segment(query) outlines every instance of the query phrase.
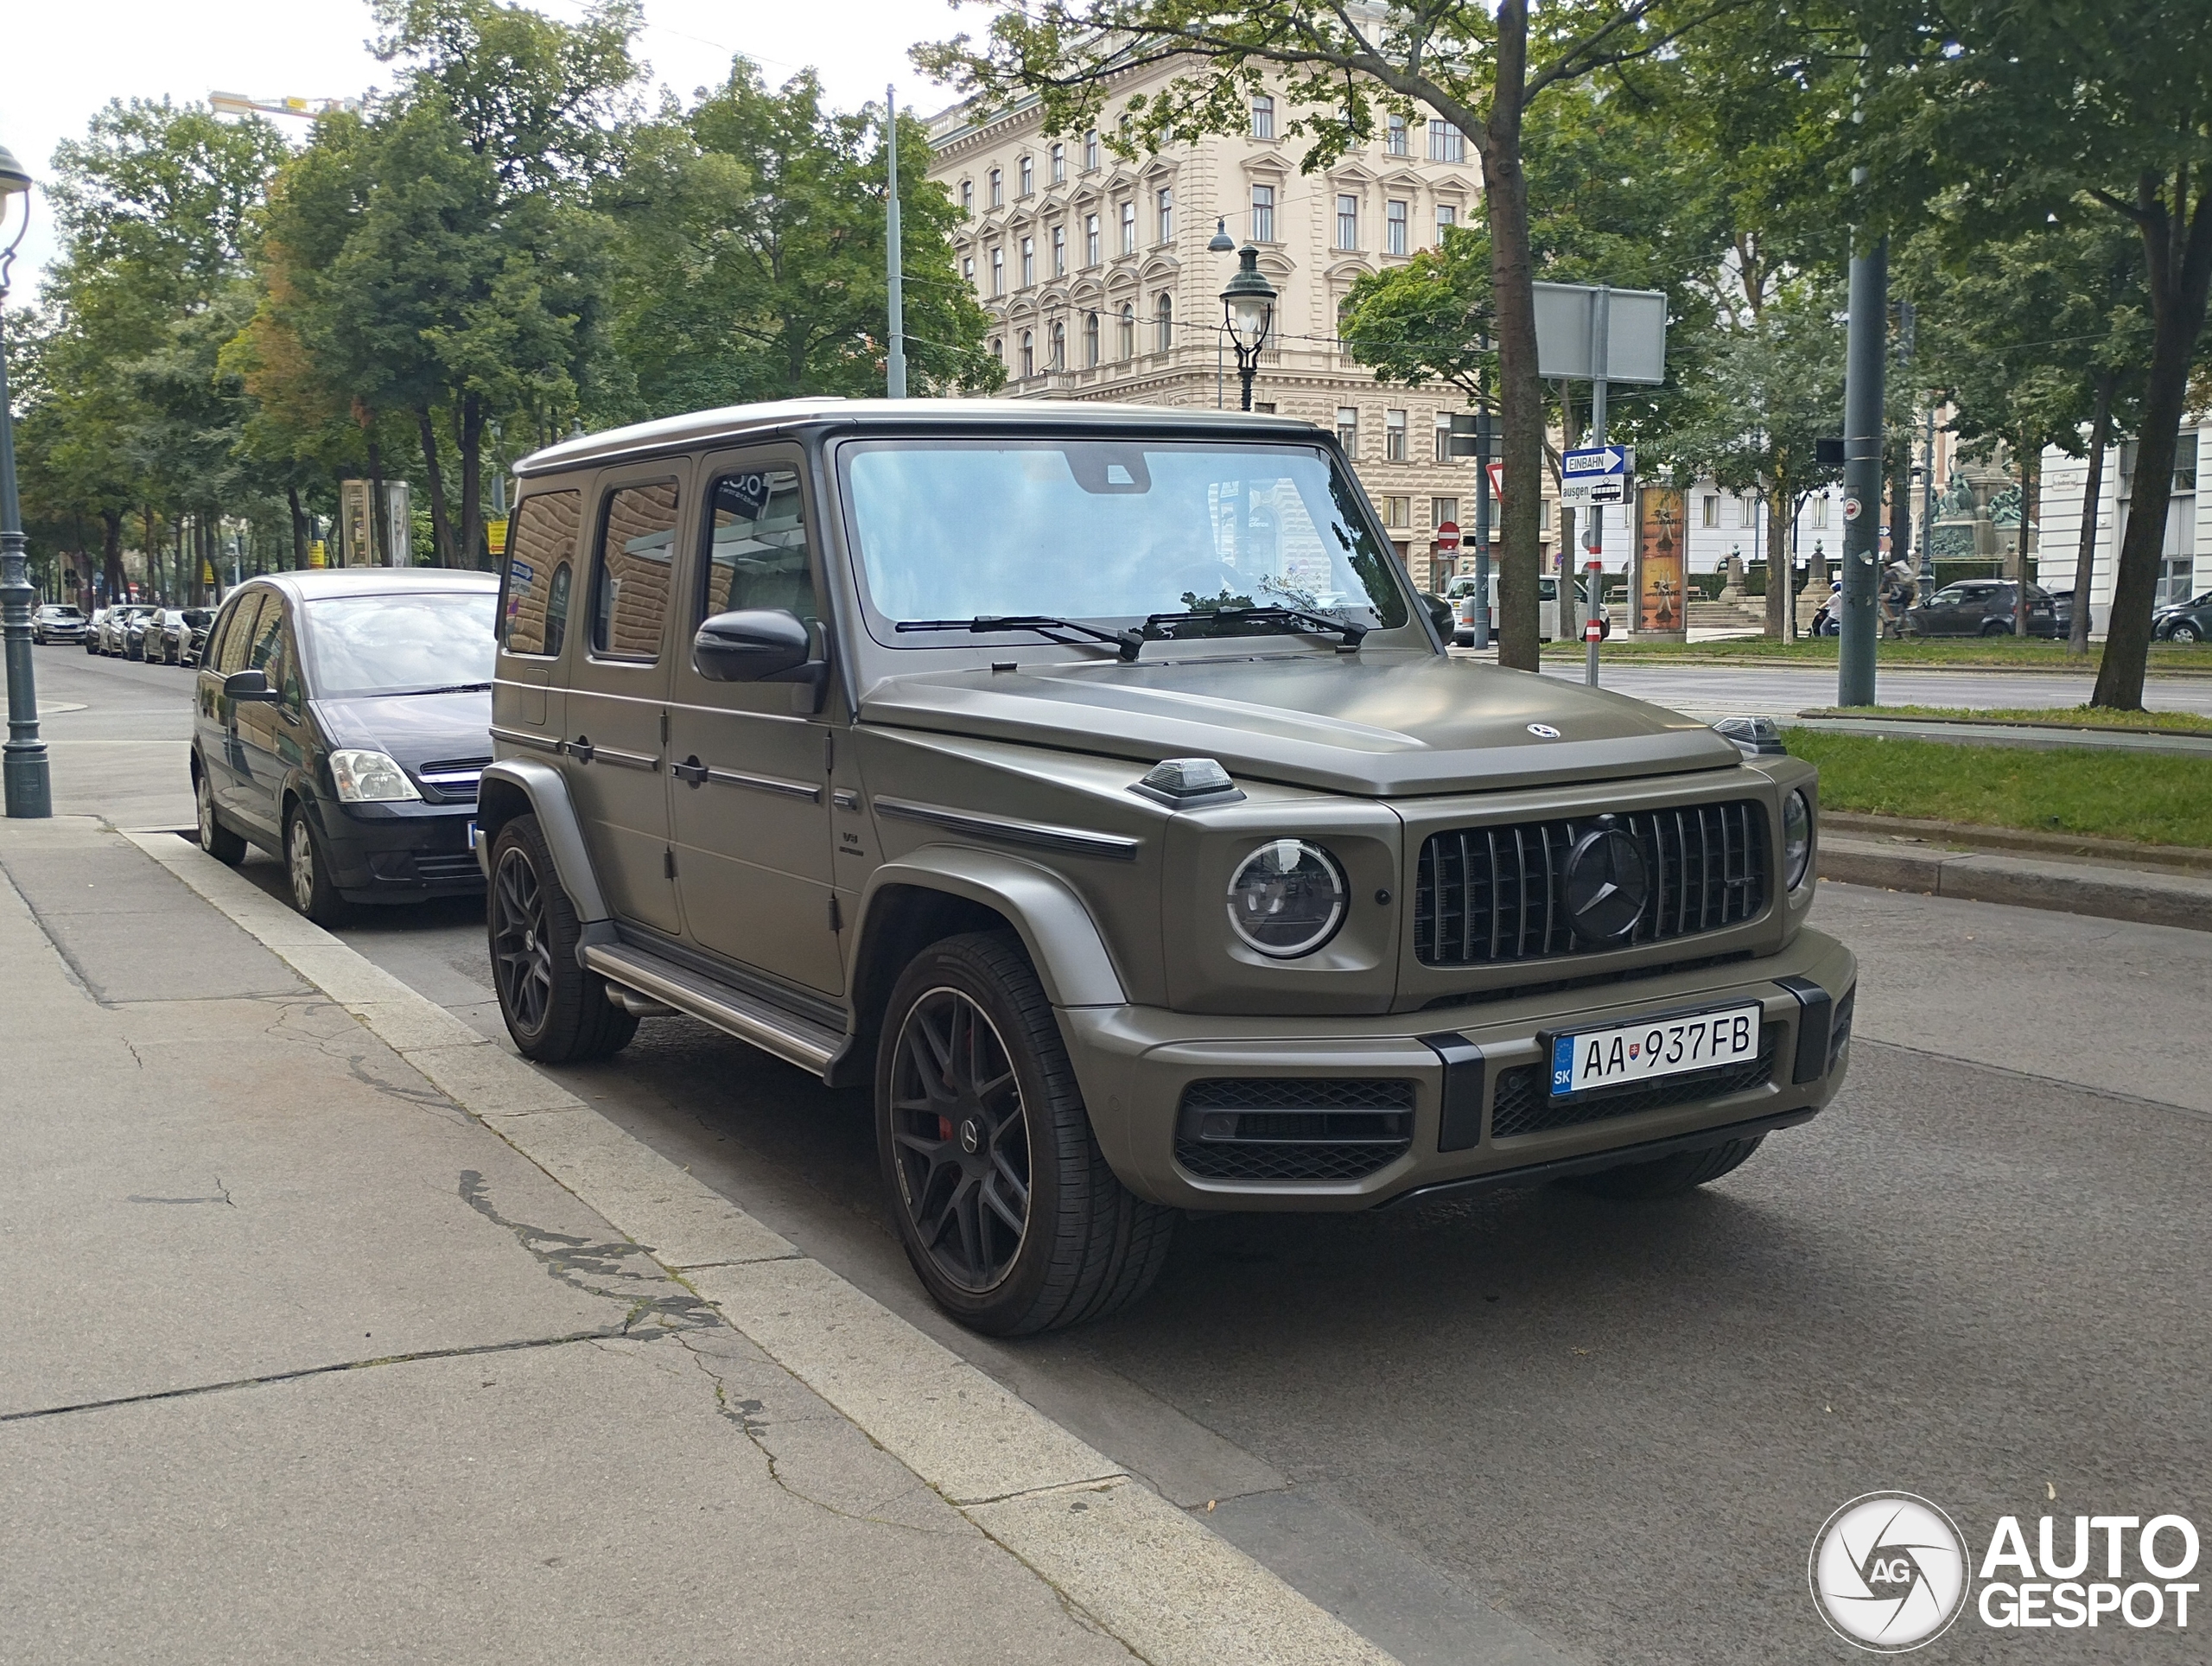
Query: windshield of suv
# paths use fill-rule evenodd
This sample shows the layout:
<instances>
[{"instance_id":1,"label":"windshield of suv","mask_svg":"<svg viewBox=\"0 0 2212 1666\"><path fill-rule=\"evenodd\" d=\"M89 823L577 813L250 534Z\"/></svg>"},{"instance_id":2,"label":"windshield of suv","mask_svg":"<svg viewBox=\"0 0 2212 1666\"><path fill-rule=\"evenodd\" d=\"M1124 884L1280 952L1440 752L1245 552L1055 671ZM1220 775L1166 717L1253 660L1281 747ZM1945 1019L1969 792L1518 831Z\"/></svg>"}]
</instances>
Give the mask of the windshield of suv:
<instances>
[{"instance_id":1,"label":"windshield of suv","mask_svg":"<svg viewBox=\"0 0 2212 1666\"><path fill-rule=\"evenodd\" d=\"M349 596L311 601L306 604L309 693L315 698L340 698L489 685L493 678L497 593L486 590Z\"/></svg>"},{"instance_id":2,"label":"windshield of suv","mask_svg":"<svg viewBox=\"0 0 2212 1666\"><path fill-rule=\"evenodd\" d=\"M869 600L876 614L895 622L1036 615L1135 622L1153 614L1248 607L1300 608L1382 629L1403 625L1408 613L1389 549L1370 531L1353 486L1318 447L1141 442L949 440L869 442L847 448L842 460Z\"/></svg>"}]
</instances>

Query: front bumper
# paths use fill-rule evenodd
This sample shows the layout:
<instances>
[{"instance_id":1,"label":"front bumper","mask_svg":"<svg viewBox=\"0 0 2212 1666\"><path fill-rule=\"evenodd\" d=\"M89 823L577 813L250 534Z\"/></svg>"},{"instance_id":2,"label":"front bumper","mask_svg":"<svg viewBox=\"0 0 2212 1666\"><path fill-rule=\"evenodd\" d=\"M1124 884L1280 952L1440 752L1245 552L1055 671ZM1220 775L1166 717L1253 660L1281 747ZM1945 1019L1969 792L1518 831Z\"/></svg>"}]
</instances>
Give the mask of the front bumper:
<instances>
[{"instance_id":1,"label":"front bumper","mask_svg":"<svg viewBox=\"0 0 2212 1666\"><path fill-rule=\"evenodd\" d=\"M1058 1015L1102 1148L1124 1183L1154 1202L1202 1210L1360 1210L1432 1188L1540 1180L1613 1160L1636 1160L1802 1121L1828 1103L1846 1075L1855 957L1837 940L1806 928L1777 954L1548 995L1510 997L1428 1011L1347 1019L1215 1017L1139 1007L1061 1008ZM1548 1035L1756 1000L1763 1009L1759 1065L1674 1078L1562 1104L1548 1098ZM1360 1110L1332 1118L1327 1129L1352 1131L1343 1168L1368 1167L1351 1178L1277 1179L1263 1139L1224 1160L1224 1147L1210 1144L1205 1104L1236 1104L1239 1092L1251 1103L1402 1104L1399 1142L1361 1141ZM1309 1121L1291 1125L1307 1160L1329 1143ZM1254 1084L1278 1083L1291 1093L1249 1093Z\"/></svg>"},{"instance_id":2,"label":"front bumper","mask_svg":"<svg viewBox=\"0 0 2212 1666\"><path fill-rule=\"evenodd\" d=\"M407 804L342 805L319 804L317 823L323 835L334 885L346 901L368 904L406 902L482 891L485 880L467 835L476 811L474 803L448 804Z\"/></svg>"}]
</instances>

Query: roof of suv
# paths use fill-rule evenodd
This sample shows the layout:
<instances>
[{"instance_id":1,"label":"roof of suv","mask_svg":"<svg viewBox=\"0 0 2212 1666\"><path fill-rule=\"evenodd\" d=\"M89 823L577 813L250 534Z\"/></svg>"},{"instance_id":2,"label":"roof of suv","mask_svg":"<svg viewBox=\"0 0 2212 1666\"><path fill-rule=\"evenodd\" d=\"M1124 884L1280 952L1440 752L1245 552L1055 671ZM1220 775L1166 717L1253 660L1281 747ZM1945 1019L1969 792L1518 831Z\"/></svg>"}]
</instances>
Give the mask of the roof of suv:
<instances>
[{"instance_id":1,"label":"roof of suv","mask_svg":"<svg viewBox=\"0 0 2212 1666\"><path fill-rule=\"evenodd\" d=\"M1231 430L1272 438L1311 438L1322 432L1301 419L1261 414L1081 402L992 399L849 399L817 397L728 407L652 421L565 441L523 458L513 466L518 475L528 477L569 468L807 429L864 428L887 432L1002 431L1010 423L1026 428L1080 430L1126 428L1203 433Z\"/></svg>"},{"instance_id":2,"label":"roof of suv","mask_svg":"<svg viewBox=\"0 0 2212 1666\"><path fill-rule=\"evenodd\" d=\"M499 582L498 574L427 568L377 568L365 567L292 571L262 575L250 582L276 588L297 601L312 601L334 597L371 595L397 590L474 592L496 590Z\"/></svg>"}]
</instances>

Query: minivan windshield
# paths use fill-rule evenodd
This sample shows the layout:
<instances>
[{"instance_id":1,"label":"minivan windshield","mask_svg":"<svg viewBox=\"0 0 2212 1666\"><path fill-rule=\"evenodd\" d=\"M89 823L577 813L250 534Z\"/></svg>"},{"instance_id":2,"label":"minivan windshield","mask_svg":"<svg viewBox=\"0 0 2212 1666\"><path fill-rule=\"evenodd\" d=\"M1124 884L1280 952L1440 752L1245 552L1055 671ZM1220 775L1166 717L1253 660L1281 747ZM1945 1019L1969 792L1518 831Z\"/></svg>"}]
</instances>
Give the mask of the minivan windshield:
<instances>
[{"instance_id":1,"label":"minivan windshield","mask_svg":"<svg viewBox=\"0 0 2212 1666\"><path fill-rule=\"evenodd\" d=\"M875 614L895 624L1038 614L1128 624L1157 614L1270 607L1318 613L1375 629L1402 626L1408 613L1389 550L1370 530L1354 487L1320 447L1138 441L945 440L867 442L845 448L842 461L868 600Z\"/></svg>"},{"instance_id":2,"label":"minivan windshield","mask_svg":"<svg viewBox=\"0 0 2212 1666\"><path fill-rule=\"evenodd\" d=\"M491 685L493 671L496 591L428 592L324 598L306 602L308 693L315 698L339 698Z\"/></svg>"}]
</instances>

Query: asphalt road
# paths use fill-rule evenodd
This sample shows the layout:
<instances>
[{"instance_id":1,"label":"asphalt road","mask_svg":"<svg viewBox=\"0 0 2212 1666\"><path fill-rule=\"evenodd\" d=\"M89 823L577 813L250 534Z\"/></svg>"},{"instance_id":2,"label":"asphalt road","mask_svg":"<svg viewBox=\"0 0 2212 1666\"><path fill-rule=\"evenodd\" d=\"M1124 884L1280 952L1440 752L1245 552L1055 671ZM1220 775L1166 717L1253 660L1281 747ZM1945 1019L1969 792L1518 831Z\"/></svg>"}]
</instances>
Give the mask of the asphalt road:
<instances>
[{"instance_id":1,"label":"asphalt road","mask_svg":"<svg viewBox=\"0 0 2212 1666\"><path fill-rule=\"evenodd\" d=\"M1807 1550L1827 1514L1860 1492L1902 1488L1943 1504L1978 1549L1999 1516L2075 1515L2180 1513L2211 1529L2212 1221L2201 1199L2212 1117L2201 1038L2212 1003L2212 936L1825 885L1815 917L1858 948L1863 962L1853 1077L1833 1108L1716 1186L1681 1200L1621 1205L1546 1190L1351 1217L1219 1217L1187 1222L1155 1293L1110 1323L1012 1346L970 1338L939 1319L920 1295L881 1211L865 1095L827 1092L800 1073L685 1019L649 1021L620 1059L557 1074L623 1124L1185 1504L1408 1662L1746 1663L1862 1659L1822 1628L1806 1593ZM118 780L99 715L182 696L181 674L47 650L47 700L86 699L89 711L53 719L58 798L92 809L110 792L135 815L162 801L157 782ZM476 907L363 911L341 935L428 995L498 1033ZM2202 1661L2202 1612L2190 1630L1995 1632L1968 1616L1919 1659ZM182 760L169 725L144 746ZM259 857L246 870L276 890L277 864Z\"/></svg>"}]
</instances>

